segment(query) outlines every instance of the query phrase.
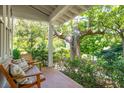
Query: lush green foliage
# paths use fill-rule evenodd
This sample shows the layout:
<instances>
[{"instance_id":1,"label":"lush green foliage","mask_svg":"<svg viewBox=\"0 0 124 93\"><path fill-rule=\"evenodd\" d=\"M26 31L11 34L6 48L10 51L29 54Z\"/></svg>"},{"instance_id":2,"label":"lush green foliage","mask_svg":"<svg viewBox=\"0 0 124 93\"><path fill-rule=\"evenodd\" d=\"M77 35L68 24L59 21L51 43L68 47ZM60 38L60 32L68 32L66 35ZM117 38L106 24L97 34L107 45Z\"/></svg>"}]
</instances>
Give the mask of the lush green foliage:
<instances>
[{"instance_id":1,"label":"lush green foliage","mask_svg":"<svg viewBox=\"0 0 124 93\"><path fill-rule=\"evenodd\" d=\"M78 59L74 59L76 60L70 61L67 63L65 65L66 68L64 72L66 74L76 81L80 84L84 86L82 87L98 87L96 83L95 77L93 76L93 72L95 67L92 65L91 65L90 61L89 63L85 63L81 61L78 60Z\"/></svg>"},{"instance_id":2,"label":"lush green foliage","mask_svg":"<svg viewBox=\"0 0 124 93\"><path fill-rule=\"evenodd\" d=\"M14 47L19 49L20 50L22 51L20 52L26 52L32 54L32 56L34 59L43 63L43 65L45 65L48 63L46 62L48 58L47 56L48 52L47 47L47 33L48 25L47 27L46 23L42 23L30 21L24 20L17 20L17 23L15 27L16 33L15 31L14 43Z\"/></svg>"},{"instance_id":3,"label":"lush green foliage","mask_svg":"<svg viewBox=\"0 0 124 93\"><path fill-rule=\"evenodd\" d=\"M48 52L46 44L43 42L36 47L38 48L33 48L32 50L32 54L33 58L37 60L38 61L42 62L43 66L47 66L48 54Z\"/></svg>"},{"instance_id":4,"label":"lush green foliage","mask_svg":"<svg viewBox=\"0 0 124 93\"><path fill-rule=\"evenodd\" d=\"M45 41L46 43L47 41L46 36L47 38L47 33L48 25L47 27L46 23L42 23L30 21L24 20L17 20L17 23L15 27L15 32L14 43L14 47L17 48L18 48L22 51L27 51L27 52L32 54L32 49L37 47L40 43Z\"/></svg>"},{"instance_id":5,"label":"lush green foliage","mask_svg":"<svg viewBox=\"0 0 124 93\"><path fill-rule=\"evenodd\" d=\"M120 59L122 54L122 45L118 44L112 46L110 46L112 47L107 50L104 50L100 51L100 53L95 54L99 57L103 56L104 59L110 63L111 62L112 64L112 62Z\"/></svg>"},{"instance_id":6,"label":"lush green foliage","mask_svg":"<svg viewBox=\"0 0 124 93\"><path fill-rule=\"evenodd\" d=\"M124 76L124 69L123 71L124 65L124 59L122 58L119 60L113 61L112 64L108 64L110 63L103 61L105 62L101 61L103 62L100 62L100 66L102 66L104 68L106 75L112 78L113 82L115 82L117 88L118 87L124 87L124 83L123 78L124 80L123 74Z\"/></svg>"},{"instance_id":7,"label":"lush green foliage","mask_svg":"<svg viewBox=\"0 0 124 93\"><path fill-rule=\"evenodd\" d=\"M94 31L105 31L105 34L101 36L99 35L92 35L86 36L81 38L81 45L80 43L81 54L91 55L90 56L88 59L82 59L84 60L80 62L79 60L74 60L70 62L66 63L66 68L65 73L78 82L85 87L120 87L124 87L123 80L123 75L124 73L122 69L124 60L122 58L122 45L121 36L117 36L121 34L117 31L124 29L122 21L123 21L123 12L124 14L123 8L124 10L123 6L96 6L92 8L84 13L81 14L82 18L79 22L78 24L78 28L82 31L84 31L87 29L91 29ZM94 60L88 60L93 57L92 56L96 56L97 58L97 60L94 65ZM107 82L111 83L111 85L110 86L106 83L101 80L104 80L106 77L108 77ZM100 69L100 75L99 77L95 75L94 76L94 72L98 72ZM101 59L103 60L98 60Z\"/></svg>"},{"instance_id":8,"label":"lush green foliage","mask_svg":"<svg viewBox=\"0 0 124 93\"><path fill-rule=\"evenodd\" d=\"M20 52L17 48L13 50L13 59L19 59L20 57Z\"/></svg>"},{"instance_id":9,"label":"lush green foliage","mask_svg":"<svg viewBox=\"0 0 124 93\"><path fill-rule=\"evenodd\" d=\"M82 85L84 86L82 87L124 87L124 83L123 78L124 80L123 74L124 76L124 69L123 71L124 65L124 60L122 59L121 59L118 61L114 61L112 65L107 62L108 61L103 60L99 60L97 64L92 63L94 62L83 60L84 61L81 61L77 59L76 59L72 61L67 61L69 62L65 64L66 69L65 69L64 73L66 74L76 81Z\"/></svg>"},{"instance_id":10,"label":"lush green foliage","mask_svg":"<svg viewBox=\"0 0 124 93\"><path fill-rule=\"evenodd\" d=\"M53 55L54 62L59 62L57 61L62 62L60 61L64 62L68 59L70 59L69 51L70 52L68 49L62 48L60 48L53 53L54 57Z\"/></svg>"}]
</instances>

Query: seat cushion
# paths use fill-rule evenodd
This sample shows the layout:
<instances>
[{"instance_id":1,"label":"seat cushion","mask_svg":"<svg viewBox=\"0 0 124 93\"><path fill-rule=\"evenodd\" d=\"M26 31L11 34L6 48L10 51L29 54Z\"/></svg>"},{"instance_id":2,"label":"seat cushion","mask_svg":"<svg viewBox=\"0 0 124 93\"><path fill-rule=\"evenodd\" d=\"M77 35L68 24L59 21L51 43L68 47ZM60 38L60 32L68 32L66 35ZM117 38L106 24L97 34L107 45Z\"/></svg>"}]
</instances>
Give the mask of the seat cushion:
<instances>
[{"instance_id":1,"label":"seat cushion","mask_svg":"<svg viewBox=\"0 0 124 93\"><path fill-rule=\"evenodd\" d=\"M27 71L26 70L26 75L31 75L42 72L36 67L38 66L33 66L32 68ZM29 78L32 82L33 83L37 80L36 77L37 76L33 76ZM45 77L42 73L40 76L41 81L42 80L46 79L45 78Z\"/></svg>"},{"instance_id":2,"label":"seat cushion","mask_svg":"<svg viewBox=\"0 0 124 93\"><path fill-rule=\"evenodd\" d=\"M30 68L27 61L23 58L22 59L14 60L13 63L16 64L20 67L25 71L29 69Z\"/></svg>"},{"instance_id":3,"label":"seat cushion","mask_svg":"<svg viewBox=\"0 0 124 93\"><path fill-rule=\"evenodd\" d=\"M23 70L22 68L15 64L10 64L9 73L13 78L17 78L19 79L15 79L15 82L18 84L26 84L31 83L33 82L28 79L30 78L20 78L18 77L22 77L26 76L26 74Z\"/></svg>"}]
</instances>

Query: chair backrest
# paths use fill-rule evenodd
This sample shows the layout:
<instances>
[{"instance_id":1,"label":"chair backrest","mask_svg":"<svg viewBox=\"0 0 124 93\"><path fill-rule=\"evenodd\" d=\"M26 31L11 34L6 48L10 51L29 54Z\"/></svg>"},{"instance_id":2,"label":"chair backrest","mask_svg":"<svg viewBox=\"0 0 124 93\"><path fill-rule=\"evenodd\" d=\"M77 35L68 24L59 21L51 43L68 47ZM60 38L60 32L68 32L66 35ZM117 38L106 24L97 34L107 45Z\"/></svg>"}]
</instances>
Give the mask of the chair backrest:
<instances>
[{"instance_id":1,"label":"chair backrest","mask_svg":"<svg viewBox=\"0 0 124 93\"><path fill-rule=\"evenodd\" d=\"M33 60L32 55L28 53L24 54L21 54L21 58L23 58L29 61L30 62L34 61Z\"/></svg>"},{"instance_id":2,"label":"chair backrest","mask_svg":"<svg viewBox=\"0 0 124 93\"><path fill-rule=\"evenodd\" d=\"M0 73L2 73L2 74L6 79L11 88L17 88L17 85L14 80L10 75L8 70L9 70L10 63L5 63L7 64L0 64Z\"/></svg>"}]
</instances>

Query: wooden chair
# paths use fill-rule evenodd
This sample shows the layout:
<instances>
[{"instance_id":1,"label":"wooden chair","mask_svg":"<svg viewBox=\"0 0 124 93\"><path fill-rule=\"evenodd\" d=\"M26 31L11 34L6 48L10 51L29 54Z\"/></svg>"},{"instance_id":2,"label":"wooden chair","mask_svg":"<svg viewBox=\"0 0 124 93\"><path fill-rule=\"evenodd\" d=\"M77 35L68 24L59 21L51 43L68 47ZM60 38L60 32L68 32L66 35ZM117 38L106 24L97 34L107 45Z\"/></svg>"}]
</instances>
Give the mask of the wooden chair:
<instances>
[{"instance_id":1,"label":"wooden chair","mask_svg":"<svg viewBox=\"0 0 124 93\"><path fill-rule=\"evenodd\" d=\"M18 77L20 78L24 78L29 77L30 79L28 80L32 80L32 83L31 84L27 84L19 85L15 82L15 79L18 79L16 78L14 78L10 75L8 69L9 71L9 67L11 63L9 63L5 65L1 64L0 65L0 71L4 76L6 79L8 83L11 88L25 88L34 87L32 86L37 85L38 88L42 87L41 86L41 82L45 80L45 78L40 70L35 66L32 66L34 67L26 72L26 76L22 77Z\"/></svg>"},{"instance_id":2,"label":"wooden chair","mask_svg":"<svg viewBox=\"0 0 124 93\"><path fill-rule=\"evenodd\" d=\"M21 54L21 58L25 58L23 59L27 60L28 64L33 66L34 65L38 65L40 69L40 71L42 66L41 62L37 62L33 60L32 55L28 53L24 54Z\"/></svg>"}]
</instances>

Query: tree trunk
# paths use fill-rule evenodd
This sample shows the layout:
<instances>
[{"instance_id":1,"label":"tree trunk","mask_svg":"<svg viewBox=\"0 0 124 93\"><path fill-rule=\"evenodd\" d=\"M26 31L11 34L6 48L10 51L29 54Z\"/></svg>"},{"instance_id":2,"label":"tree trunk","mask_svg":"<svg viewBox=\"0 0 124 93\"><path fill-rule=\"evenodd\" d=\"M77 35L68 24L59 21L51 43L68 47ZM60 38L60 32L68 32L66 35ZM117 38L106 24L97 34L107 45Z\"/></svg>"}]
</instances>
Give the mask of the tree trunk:
<instances>
[{"instance_id":1,"label":"tree trunk","mask_svg":"<svg viewBox=\"0 0 124 93\"><path fill-rule=\"evenodd\" d=\"M70 45L70 55L72 61L75 57L76 55L76 52L74 44L74 40L73 39L71 43L69 43Z\"/></svg>"},{"instance_id":2,"label":"tree trunk","mask_svg":"<svg viewBox=\"0 0 124 93\"><path fill-rule=\"evenodd\" d=\"M122 55L124 59L124 38L122 38L122 46L123 50Z\"/></svg>"},{"instance_id":3,"label":"tree trunk","mask_svg":"<svg viewBox=\"0 0 124 93\"><path fill-rule=\"evenodd\" d=\"M71 53L70 51L71 60L72 60L76 57L78 57L80 59L81 58L80 51L80 41L79 37L78 37L74 39L74 36L72 36L72 42L68 44L70 44L70 49Z\"/></svg>"},{"instance_id":4,"label":"tree trunk","mask_svg":"<svg viewBox=\"0 0 124 93\"><path fill-rule=\"evenodd\" d=\"M80 39L77 39L77 43L76 50L76 55L77 55L79 59L81 59L80 46Z\"/></svg>"},{"instance_id":5,"label":"tree trunk","mask_svg":"<svg viewBox=\"0 0 124 93\"><path fill-rule=\"evenodd\" d=\"M122 55L124 59L124 38L123 31L119 30L120 31L119 34L122 40Z\"/></svg>"}]
</instances>

